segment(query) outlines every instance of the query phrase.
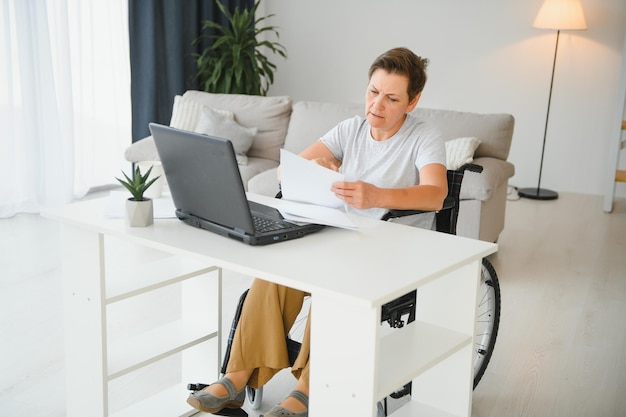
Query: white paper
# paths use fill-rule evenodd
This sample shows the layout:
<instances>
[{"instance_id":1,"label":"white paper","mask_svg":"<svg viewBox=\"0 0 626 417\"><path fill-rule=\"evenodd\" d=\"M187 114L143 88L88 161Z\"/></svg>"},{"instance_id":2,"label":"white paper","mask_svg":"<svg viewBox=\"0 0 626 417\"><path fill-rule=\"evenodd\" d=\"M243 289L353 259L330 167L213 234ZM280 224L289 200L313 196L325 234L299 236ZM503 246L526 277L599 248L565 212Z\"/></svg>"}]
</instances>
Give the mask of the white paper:
<instances>
[{"instance_id":1,"label":"white paper","mask_svg":"<svg viewBox=\"0 0 626 417\"><path fill-rule=\"evenodd\" d=\"M313 162L281 149L281 182L282 200L275 206L281 213L286 220L298 223L306 222L322 224L341 228L356 229L357 227L345 211L345 203L331 191L333 182L345 180L343 174L323 167Z\"/></svg>"},{"instance_id":2,"label":"white paper","mask_svg":"<svg viewBox=\"0 0 626 417\"><path fill-rule=\"evenodd\" d=\"M286 220L298 223L304 222L322 224L337 227L351 229L356 229L357 225L351 220L347 213L339 209L332 208L302 203L288 201L284 201L284 203L279 205L277 208Z\"/></svg>"},{"instance_id":3,"label":"white paper","mask_svg":"<svg viewBox=\"0 0 626 417\"><path fill-rule=\"evenodd\" d=\"M344 202L337 197L331 190L332 184L337 181L344 181L344 175L321 166L313 162L281 149L280 153L281 157L281 187L283 198L287 200L318 205L326 207L338 208L343 207Z\"/></svg>"}]
</instances>

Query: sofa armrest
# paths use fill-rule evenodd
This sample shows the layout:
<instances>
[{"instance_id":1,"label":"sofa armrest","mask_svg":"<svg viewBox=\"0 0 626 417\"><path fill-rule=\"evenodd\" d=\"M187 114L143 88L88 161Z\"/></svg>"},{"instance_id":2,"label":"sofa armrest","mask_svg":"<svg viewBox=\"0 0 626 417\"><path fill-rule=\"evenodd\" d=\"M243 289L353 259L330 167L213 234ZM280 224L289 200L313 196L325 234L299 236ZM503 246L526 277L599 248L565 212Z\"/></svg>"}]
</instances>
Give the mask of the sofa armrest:
<instances>
[{"instance_id":1,"label":"sofa armrest","mask_svg":"<svg viewBox=\"0 0 626 417\"><path fill-rule=\"evenodd\" d=\"M248 182L248 191L257 194L274 197L278 193L279 189L279 182L277 178L277 168L273 168L263 172L251 178Z\"/></svg>"},{"instance_id":2,"label":"sofa armrest","mask_svg":"<svg viewBox=\"0 0 626 417\"><path fill-rule=\"evenodd\" d=\"M482 201L486 201L490 199L496 189L514 175L515 172L514 165L506 161L490 157L475 158L472 163L483 167L483 173L478 173L466 171L462 184L460 196L460 200L467 200L474 199Z\"/></svg>"},{"instance_id":3,"label":"sofa armrest","mask_svg":"<svg viewBox=\"0 0 626 417\"><path fill-rule=\"evenodd\" d=\"M159 161L160 159L154 140L152 136L148 136L135 142L126 148L124 156L127 161L135 163L145 161Z\"/></svg>"},{"instance_id":4,"label":"sofa armrest","mask_svg":"<svg viewBox=\"0 0 626 417\"><path fill-rule=\"evenodd\" d=\"M246 191L250 191L259 194L267 195L273 197L275 196L277 191L272 194L267 194L256 189L251 191L250 186L250 181L254 182L255 178L259 177L269 171L274 173L274 182L276 183L275 188L278 189L278 183L276 179L276 167L278 166L278 162L270 159L254 157L248 157L248 165L239 165L239 169L244 187ZM272 187L272 181L267 181L269 187ZM271 190L274 188L270 188L267 190Z\"/></svg>"}]
</instances>

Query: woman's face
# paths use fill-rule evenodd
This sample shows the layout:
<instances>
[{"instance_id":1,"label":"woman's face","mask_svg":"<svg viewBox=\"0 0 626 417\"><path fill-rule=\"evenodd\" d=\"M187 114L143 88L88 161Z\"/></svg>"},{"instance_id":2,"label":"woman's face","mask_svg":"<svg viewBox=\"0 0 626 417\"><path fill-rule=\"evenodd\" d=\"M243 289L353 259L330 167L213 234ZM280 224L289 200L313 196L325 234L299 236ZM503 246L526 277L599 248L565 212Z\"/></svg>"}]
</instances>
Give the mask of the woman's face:
<instances>
[{"instance_id":1,"label":"woman's face","mask_svg":"<svg viewBox=\"0 0 626 417\"><path fill-rule=\"evenodd\" d=\"M404 121L406 113L412 111L415 107L419 99L420 94L410 102L408 95L408 78L403 75L389 73L383 69L377 69L371 76L367 90L366 97L366 117L372 129L372 137L376 140L385 140L389 138L399 130Z\"/></svg>"}]
</instances>

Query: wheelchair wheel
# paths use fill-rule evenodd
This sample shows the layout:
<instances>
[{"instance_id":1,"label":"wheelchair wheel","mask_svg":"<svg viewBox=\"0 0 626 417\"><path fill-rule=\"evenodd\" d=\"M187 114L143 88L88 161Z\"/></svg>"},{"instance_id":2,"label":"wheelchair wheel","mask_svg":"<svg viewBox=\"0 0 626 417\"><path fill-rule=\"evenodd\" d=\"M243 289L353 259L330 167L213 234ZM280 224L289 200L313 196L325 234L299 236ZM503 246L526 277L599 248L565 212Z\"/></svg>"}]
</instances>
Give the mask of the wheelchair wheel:
<instances>
[{"instance_id":1,"label":"wheelchair wheel","mask_svg":"<svg viewBox=\"0 0 626 417\"><path fill-rule=\"evenodd\" d=\"M260 409L262 401L263 393L263 387L256 389L246 385L246 395L251 408L255 410Z\"/></svg>"},{"instance_id":2,"label":"wheelchair wheel","mask_svg":"<svg viewBox=\"0 0 626 417\"><path fill-rule=\"evenodd\" d=\"M288 334L288 338L293 341L298 343L302 343L305 331L308 318L309 309L311 304L311 296L305 296L301 310L294 322Z\"/></svg>"},{"instance_id":3,"label":"wheelchair wheel","mask_svg":"<svg viewBox=\"0 0 626 417\"><path fill-rule=\"evenodd\" d=\"M474 380L473 385L475 389L483 375L491 358L495 344L498 332L500 318L501 298L500 288L498 278L494 268L490 262L484 257L482 263L480 285L477 301L476 324L474 365Z\"/></svg>"}]
</instances>

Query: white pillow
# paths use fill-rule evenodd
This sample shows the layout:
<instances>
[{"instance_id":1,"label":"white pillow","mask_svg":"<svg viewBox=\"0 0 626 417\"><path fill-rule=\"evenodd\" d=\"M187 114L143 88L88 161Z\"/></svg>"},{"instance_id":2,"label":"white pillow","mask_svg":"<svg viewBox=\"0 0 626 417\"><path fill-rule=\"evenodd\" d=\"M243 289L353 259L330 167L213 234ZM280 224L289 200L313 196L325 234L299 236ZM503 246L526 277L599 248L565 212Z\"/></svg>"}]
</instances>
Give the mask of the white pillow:
<instances>
[{"instance_id":1,"label":"white pillow","mask_svg":"<svg viewBox=\"0 0 626 417\"><path fill-rule=\"evenodd\" d=\"M476 150L481 143L479 139L475 137L463 137L461 138L453 139L445 142L447 166L447 169L452 170L456 170L466 163L470 163L473 161L473 157Z\"/></svg>"},{"instance_id":2,"label":"white pillow","mask_svg":"<svg viewBox=\"0 0 626 417\"><path fill-rule=\"evenodd\" d=\"M179 129L190 131L195 131L201 117L202 110L207 107L196 101L185 98L177 94L174 99L174 103L172 111L172 116L170 122L170 126ZM213 109L217 112L224 115L234 121L234 113L224 110Z\"/></svg>"},{"instance_id":3,"label":"white pillow","mask_svg":"<svg viewBox=\"0 0 626 417\"><path fill-rule=\"evenodd\" d=\"M235 121L212 109L205 107L202 111L200 119L196 128L195 132L212 136L228 139L232 142L236 155L238 164L246 166L248 161L246 153L250 148L257 132L257 128L247 128L242 126Z\"/></svg>"},{"instance_id":4,"label":"white pillow","mask_svg":"<svg viewBox=\"0 0 626 417\"><path fill-rule=\"evenodd\" d=\"M171 127L194 132L201 117L202 110L209 108L194 100L185 98L181 96L175 96L170 125ZM125 159L131 162L154 161L160 160L153 137L149 136L141 140L135 142L125 150ZM215 112L231 120L235 119L234 113L230 111L218 109L211 109Z\"/></svg>"}]
</instances>

